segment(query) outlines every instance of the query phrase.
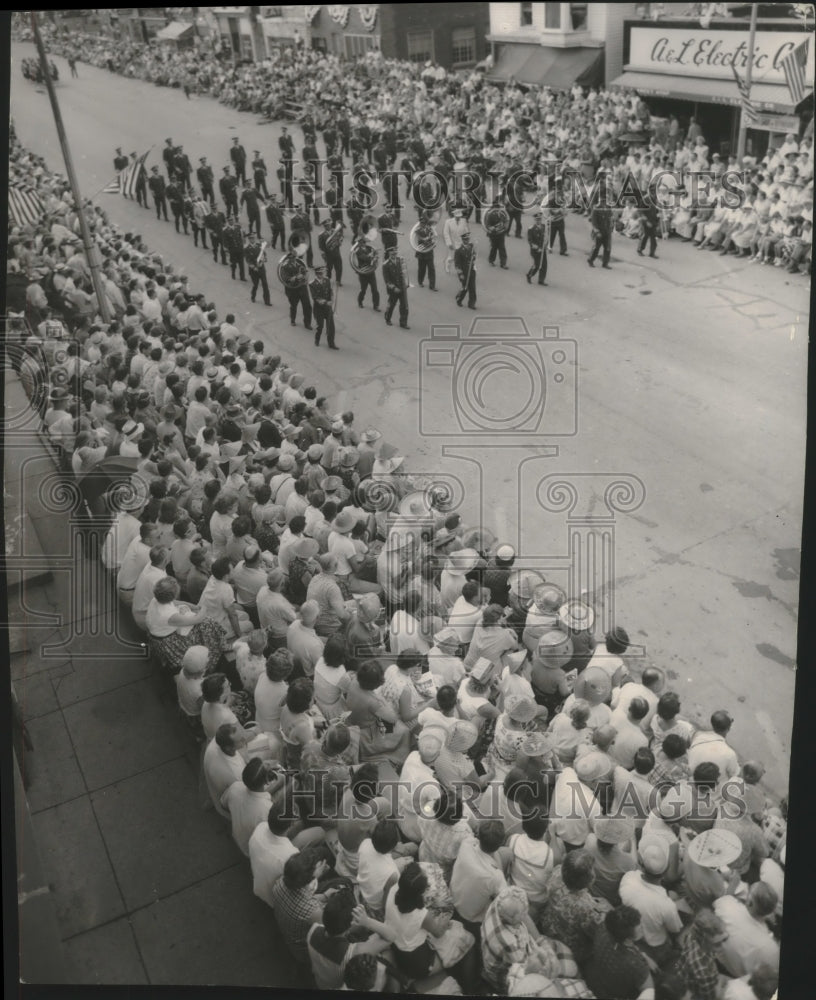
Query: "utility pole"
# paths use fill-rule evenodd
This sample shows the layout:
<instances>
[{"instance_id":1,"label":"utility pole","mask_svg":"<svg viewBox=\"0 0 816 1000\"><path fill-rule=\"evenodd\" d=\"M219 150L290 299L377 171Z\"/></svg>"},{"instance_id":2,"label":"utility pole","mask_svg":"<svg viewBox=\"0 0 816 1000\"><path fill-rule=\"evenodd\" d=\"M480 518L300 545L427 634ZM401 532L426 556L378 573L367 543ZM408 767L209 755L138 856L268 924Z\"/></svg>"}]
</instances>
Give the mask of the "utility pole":
<instances>
[{"instance_id":1,"label":"utility pole","mask_svg":"<svg viewBox=\"0 0 816 1000\"><path fill-rule=\"evenodd\" d=\"M96 295L99 313L104 323L109 323L111 318L108 307L108 303L101 277L97 248L94 242L86 220L84 208L75 172L62 117L49 67L36 13L31 11L31 20L43 75L50 100L67 173L78 215L84 249L87 258Z\"/></svg>"},{"instance_id":2,"label":"utility pole","mask_svg":"<svg viewBox=\"0 0 816 1000\"><path fill-rule=\"evenodd\" d=\"M758 3L752 3L751 8L751 15L748 48L748 58L745 81L747 92L750 98L756 29L758 8ZM738 139L737 156L738 166L741 166L745 152L747 133L747 127L745 111L741 108L740 126Z\"/></svg>"}]
</instances>

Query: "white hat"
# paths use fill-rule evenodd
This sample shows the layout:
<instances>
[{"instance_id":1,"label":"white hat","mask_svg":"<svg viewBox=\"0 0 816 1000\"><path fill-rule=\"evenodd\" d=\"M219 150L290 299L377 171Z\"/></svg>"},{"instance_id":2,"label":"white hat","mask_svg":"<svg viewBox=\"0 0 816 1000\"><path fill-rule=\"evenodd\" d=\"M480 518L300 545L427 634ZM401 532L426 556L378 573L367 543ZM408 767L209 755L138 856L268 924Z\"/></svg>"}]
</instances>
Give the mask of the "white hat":
<instances>
[{"instance_id":1,"label":"white hat","mask_svg":"<svg viewBox=\"0 0 816 1000\"><path fill-rule=\"evenodd\" d=\"M703 867L715 869L728 865L739 857L742 852L742 842L737 834L729 830L712 828L704 831L697 835L690 843L687 848L688 857L695 863Z\"/></svg>"},{"instance_id":2,"label":"white hat","mask_svg":"<svg viewBox=\"0 0 816 1000\"><path fill-rule=\"evenodd\" d=\"M591 629L594 623L594 610L582 600L573 599L566 602L559 610L559 617L564 625L574 631L581 631Z\"/></svg>"},{"instance_id":3,"label":"white hat","mask_svg":"<svg viewBox=\"0 0 816 1000\"><path fill-rule=\"evenodd\" d=\"M660 875L664 873L668 867L670 855L670 849L665 839L661 837L644 836L638 847L638 857L642 868L647 874Z\"/></svg>"}]
</instances>

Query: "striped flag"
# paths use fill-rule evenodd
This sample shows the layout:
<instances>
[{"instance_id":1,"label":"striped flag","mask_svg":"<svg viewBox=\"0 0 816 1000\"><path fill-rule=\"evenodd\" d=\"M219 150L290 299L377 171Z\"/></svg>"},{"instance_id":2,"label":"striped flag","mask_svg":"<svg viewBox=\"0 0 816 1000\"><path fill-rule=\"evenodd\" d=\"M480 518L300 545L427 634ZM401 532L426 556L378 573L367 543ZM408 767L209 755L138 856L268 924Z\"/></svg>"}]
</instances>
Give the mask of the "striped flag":
<instances>
[{"instance_id":1,"label":"striped flag","mask_svg":"<svg viewBox=\"0 0 816 1000\"><path fill-rule=\"evenodd\" d=\"M108 184L102 189L102 193L121 193L121 178L123 171L120 171L117 175L115 179Z\"/></svg>"},{"instance_id":2,"label":"striped flag","mask_svg":"<svg viewBox=\"0 0 816 1000\"><path fill-rule=\"evenodd\" d=\"M9 214L14 224L19 226L34 225L40 221L44 214L44 206L38 195L31 189L13 185L8 188L9 200Z\"/></svg>"},{"instance_id":3,"label":"striped flag","mask_svg":"<svg viewBox=\"0 0 816 1000\"><path fill-rule=\"evenodd\" d=\"M806 39L798 45L787 55L781 61L781 66L785 75L786 83L794 105L798 105L806 97L806 67L808 51L808 39Z\"/></svg>"},{"instance_id":4,"label":"striped flag","mask_svg":"<svg viewBox=\"0 0 816 1000\"><path fill-rule=\"evenodd\" d=\"M755 124L757 120L757 112L750 98L750 90L745 80L741 79L736 69L733 65L731 66L740 96L744 124L748 125Z\"/></svg>"},{"instance_id":5,"label":"striped flag","mask_svg":"<svg viewBox=\"0 0 816 1000\"><path fill-rule=\"evenodd\" d=\"M121 170L116 178L103 188L103 193L120 193L131 198L135 196L136 189L140 174L145 170L145 162L151 150L149 150Z\"/></svg>"}]
</instances>

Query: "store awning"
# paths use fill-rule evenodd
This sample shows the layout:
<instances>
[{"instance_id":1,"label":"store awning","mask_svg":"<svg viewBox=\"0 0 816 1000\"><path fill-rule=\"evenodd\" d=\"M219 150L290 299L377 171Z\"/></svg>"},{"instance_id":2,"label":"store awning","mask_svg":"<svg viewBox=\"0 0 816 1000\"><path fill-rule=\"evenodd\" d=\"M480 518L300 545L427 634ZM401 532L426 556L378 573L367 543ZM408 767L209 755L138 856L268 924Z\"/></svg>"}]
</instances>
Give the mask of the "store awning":
<instances>
[{"instance_id":1,"label":"store awning","mask_svg":"<svg viewBox=\"0 0 816 1000\"><path fill-rule=\"evenodd\" d=\"M512 78L522 85L543 85L558 89L568 89L576 83L583 87L600 86L603 82L604 50L599 48L582 48L560 49L536 45L507 43L502 46L497 64L488 78L506 81Z\"/></svg>"},{"instance_id":2,"label":"store awning","mask_svg":"<svg viewBox=\"0 0 816 1000\"><path fill-rule=\"evenodd\" d=\"M156 39L160 41L179 41L189 36L193 31L193 25L189 23L174 21L157 32Z\"/></svg>"},{"instance_id":3,"label":"store awning","mask_svg":"<svg viewBox=\"0 0 816 1000\"><path fill-rule=\"evenodd\" d=\"M723 104L738 107L740 100L735 81L676 76L669 74L626 71L609 85L613 88L636 90L640 95L665 97L703 103ZM751 99L758 110L790 113L794 111L787 86L756 82L751 89Z\"/></svg>"}]
</instances>

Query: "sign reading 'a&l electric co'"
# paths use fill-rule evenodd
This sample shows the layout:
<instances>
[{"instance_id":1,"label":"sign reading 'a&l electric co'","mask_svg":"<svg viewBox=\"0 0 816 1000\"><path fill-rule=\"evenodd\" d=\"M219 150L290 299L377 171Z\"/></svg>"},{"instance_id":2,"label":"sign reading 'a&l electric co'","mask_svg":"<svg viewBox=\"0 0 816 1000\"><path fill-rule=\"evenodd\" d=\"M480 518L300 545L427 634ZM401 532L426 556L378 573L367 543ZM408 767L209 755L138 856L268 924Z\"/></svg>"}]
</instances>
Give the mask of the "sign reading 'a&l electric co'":
<instances>
[{"instance_id":1,"label":"sign reading 'a&l electric co'","mask_svg":"<svg viewBox=\"0 0 816 1000\"><path fill-rule=\"evenodd\" d=\"M748 31L664 27L660 25L654 28L632 26L627 69L667 74L733 80L732 65L744 77L749 58ZM755 40L752 75L755 83L784 84L785 79L780 61L809 36L805 33L797 32L757 31ZM814 69L814 44L811 36L809 46L806 79L812 84Z\"/></svg>"}]
</instances>

